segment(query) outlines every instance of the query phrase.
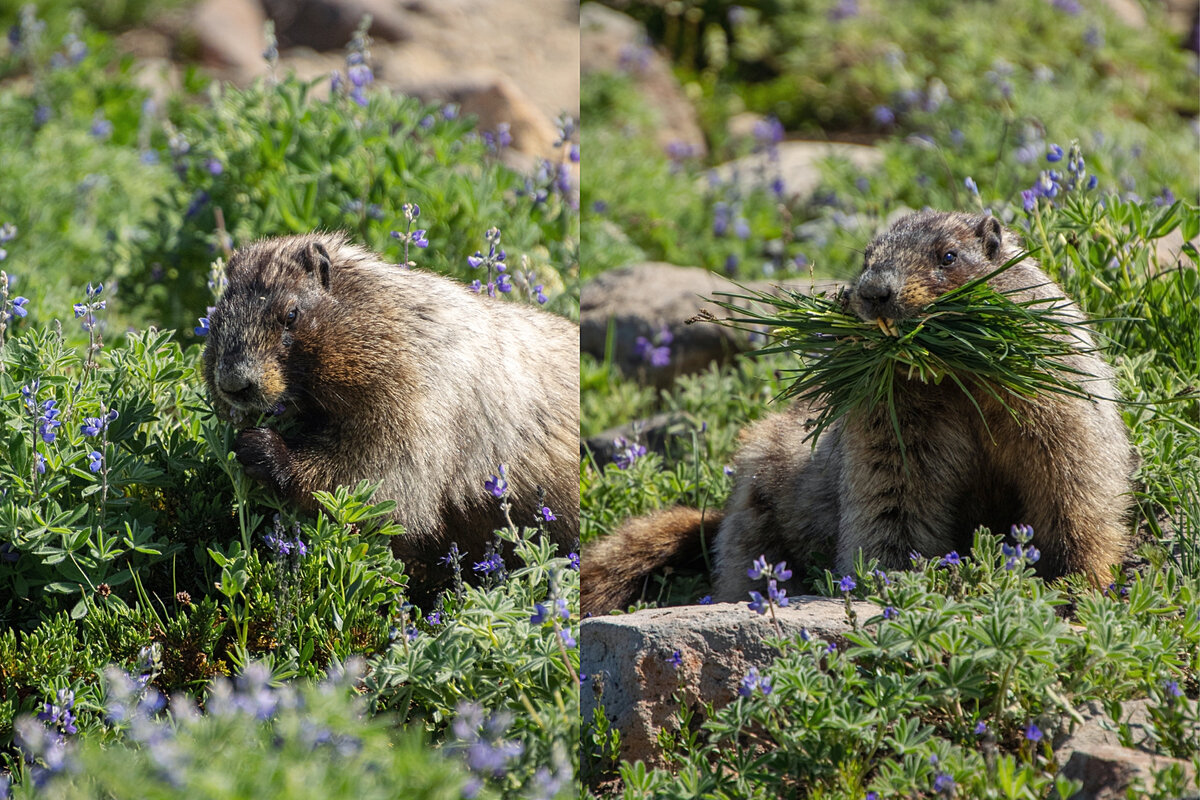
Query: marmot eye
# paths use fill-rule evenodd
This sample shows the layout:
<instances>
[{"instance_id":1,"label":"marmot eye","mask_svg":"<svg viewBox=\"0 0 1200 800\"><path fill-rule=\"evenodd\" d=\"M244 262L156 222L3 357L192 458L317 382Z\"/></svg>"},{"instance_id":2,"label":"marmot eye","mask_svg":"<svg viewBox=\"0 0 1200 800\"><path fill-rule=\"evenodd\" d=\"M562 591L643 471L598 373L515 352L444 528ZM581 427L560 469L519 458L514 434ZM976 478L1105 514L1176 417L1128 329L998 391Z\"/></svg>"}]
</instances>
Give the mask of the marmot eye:
<instances>
[{"instance_id":1,"label":"marmot eye","mask_svg":"<svg viewBox=\"0 0 1200 800\"><path fill-rule=\"evenodd\" d=\"M943 255L941 259L941 263L943 266L947 266L955 262L957 257L956 252L952 251L948 251Z\"/></svg>"},{"instance_id":2,"label":"marmot eye","mask_svg":"<svg viewBox=\"0 0 1200 800\"><path fill-rule=\"evenodd\" d=\"M285 324L289 326L295 323L298 316L298 308L294 308L289 311L285 317Z\"/></svg>"}]
</instances>

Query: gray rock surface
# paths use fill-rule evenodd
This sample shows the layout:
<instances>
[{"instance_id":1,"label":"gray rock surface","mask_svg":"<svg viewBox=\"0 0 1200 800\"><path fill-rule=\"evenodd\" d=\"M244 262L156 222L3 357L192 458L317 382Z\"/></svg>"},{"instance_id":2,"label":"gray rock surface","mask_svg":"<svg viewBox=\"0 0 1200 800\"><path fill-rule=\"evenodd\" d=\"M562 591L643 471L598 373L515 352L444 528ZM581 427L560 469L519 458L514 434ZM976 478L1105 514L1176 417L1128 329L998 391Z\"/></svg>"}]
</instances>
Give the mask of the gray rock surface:
<instances>
[{"instance_id":1,"label":"gray rock surface","mask_svg":"<svg viewBox=\"0 0 1200 800\"><path fill-rule=\"evenodd\" d=\"M1128 723L1135 747L1126 747L1121 744L1113 722L1097 702L1090 702L1081 711L1085 720L1056 751L1056 757L1061 767L1061 774L1083 782L1083 787L1070 800L1124 800L1130 787L1137 785L1147 791L1153 789L1155 772L1173 764L1180 764L1190 777L1193 791L1179 800L1200 800L1200 789L1195 782L1195 772L1186 761L1159 755L1149 748L1140 745L1146 740L1149 717L1147 713L1148 700L1123 702L1120 722Z\"/></svg>"},{"instance_id":2,"label":"gray rock surface","mask_svg":"<svg viewBox=\"0 0 1200 800\"><path fill-rule=\"evenodd\" d=\"M777 178L782 178L785 196L807 199L814 193L821 181L820 164L829 159L845 159L861 172L868 173L883 162L883 153L872 146L837 142L790 140L777 145L777 159L772 160L764 153L743 157L714 168L717 178L723 183L736 185L743 192L767 187Z\"/></svg>"},{"instance_id":3,"label":"gray rock surface","mask_svg":"<svg viewBox=\"0 0 1200 800\"><path fill-rule=\"evenodd\" d=\"M598 705L621 735L621 758L655 763L660 755L657 738L659 729L675 727L679 704L673 697L681 685L688 706L697 710L702 702L712 702L717 709L735 700L739 684L752 666L762 669L772 662L778 653L763 640L777 635L769 615L760 615L750 610L744 602L647 610L629 614L586 619L581 623L581 671L588 676L581 690L582 718L589 721ZM784 636L798 636L803 628L813 637L844 645L843 635L850 629L843 601L809 596L792 598L790 607L776 610ZM877 612L875 605L859 602L854 605L860 621ZM677 669L668 661L677 649L683 664Z\"/></svg>"},{"instance_id":4,"label":"gray rock surface","mask_svg":"<svg viewBox=\"0 0 1200 800\"><path fill-rule=\"evenodd\" d=\"M748 334L706 321L686 323L703 309L719 316L725 314L721 308L704 300L720 292L742 293L742 289L728 279L702 268L678 266L659 262L647 262L606 272L589 281L581 289L580 347L582 352L604 359L610 324L613 332L613 362L625 373L658 386L668 386L677 376L702 371L710 364L724 362L736 354L752 348ZM670 363L656 367L638 347L639 336L650 342L661 341L664 328L670 335ZM805 282L791 281L784 285L803 290L831 290L839 283L831 281ZM774 285L762 281L746 283L747 288L770 292Z\"/></svg>"},{"instance_id":5,"label":"gray rock surface","mask_svg":"<svg viewBox=\"0 0 1200 800\"><path fill-rule=\"evenodd\" d=\"M669 458L680 458L690 448L693 434L701 430L701 424L688 414L665 412L648 418L615 426L588 438L585 443L586 450L590 451L596 462L600 467L613 461L619 449L614 443L617 439L622 438L629 442L638 442L650 452Z\"/></svg>"},{"instance_id":6,"label":"gray rock surface","mask_svg":"<svg viewBox=\"0 0 1200 800\"><path fill-rule=\"evenodd\" d=\"M679 145L689 149L692 155L701 156L707 154L707 143L699 125L695 110L671 70L669 63L653 49L640 23L619 12L597 3L586 3L580 10L580 73L584 75L595 73L623 73L629 75L638 89L659 118L657 141L664 148Z\"/></svg>"}]
</instances>

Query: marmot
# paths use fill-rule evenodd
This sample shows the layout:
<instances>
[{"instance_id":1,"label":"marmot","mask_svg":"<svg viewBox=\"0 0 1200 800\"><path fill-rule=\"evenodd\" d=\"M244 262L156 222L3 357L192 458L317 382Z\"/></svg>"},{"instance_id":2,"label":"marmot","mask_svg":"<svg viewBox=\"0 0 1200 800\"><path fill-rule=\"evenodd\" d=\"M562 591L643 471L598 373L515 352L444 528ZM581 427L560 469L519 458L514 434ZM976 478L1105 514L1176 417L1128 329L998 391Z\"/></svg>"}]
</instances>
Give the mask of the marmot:
<instances>
[{"instance_id":1,"label":"marmot","mask_svg":"<svg viewBox=\"0 0 1200 800\"><path fill-rule=\"evenodd\" d=\"M582 611L597 615L635 600L649 571L674 561L697 546L702 526L715 531L714 599L737 601L762 584L748 579L747 570L758 555L802 567L818 551L832 554L838 571L851 572L857 551L888 569L907 568L911 551L934 557L969 547L971 533L979 524L1004 533L1014 524L1030 524L1041 558L1035 568L1046 578L1077 572L1106 584L1110 566L1119 563L1127 546L1126 520L1135 458L1117 404L1112 370L1096 352L1089 335L1081 330L1065 363L1084 374L1070 378L1095 400L1048 394L1020 404L1019 422L983 389L971 393L979 408L951 380L935 386L915 379L897 381L895 404L906 453L903 459L886 405L832 423L815 443L806 440L818 409L801 402L743 431L734 489L723 514L673 508L634 521L584 551L582 579ZM866 247L862 272L848 291L848 307L865 322L912 317L939 295L995 270L1019 253L1018 237L990 216L926 211L904 217ZM1029 257L989 281L996 290L1018 290L1015 301L1066 296ZM1084 319L1077 306L1065 299L1061 314L1072 322Z\"/></svg>"},{"instance_id":2,"label":"marmot","mask_svg":"<svg viewBox=\"0 0 1200 800\"><path fill-rule=\"evenodd\" d=\"M389 264L337 234L313 234L262 240L235 252L227 266L228 284L211 315L203 369L211 397L220 414L236 411L251 421L263 412L281 411L291 433L251 426L238 432L234 450L248 474L308 511L315 507L311 492L368 480L382 482L374 500L395 500L395 518L406 530L392 541L393 551L428 590L447 573L437 564L455 542L468 561L481 561L495 529L505 525L499 501L484 484L505 464L513 522L532 527L544 504L557 519L546 526L562 555L578 541L578 326L557 315L479 295L443 276Z\"/></svg>"}]
</instances>

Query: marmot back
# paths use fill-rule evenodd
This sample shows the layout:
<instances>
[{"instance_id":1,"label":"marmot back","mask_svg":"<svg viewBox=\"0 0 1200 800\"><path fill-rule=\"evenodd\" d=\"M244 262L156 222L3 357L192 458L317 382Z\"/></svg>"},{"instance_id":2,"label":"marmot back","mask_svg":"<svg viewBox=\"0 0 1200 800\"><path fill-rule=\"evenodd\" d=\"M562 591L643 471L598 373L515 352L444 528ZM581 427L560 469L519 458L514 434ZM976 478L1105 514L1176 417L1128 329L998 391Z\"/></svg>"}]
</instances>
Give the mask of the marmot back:
<instances>
[{"instance_id":1,"label":"marmot back","mask_svg":"<svg viewBox=\"0 0 1200 800\"><path fill-rule=\"evenodd\" d=\"M1019 421L982 388L968 396L949 380L937 386L914 379L896 382L896 422L907 450L902 456L893 422L886 406L849 415L830 426L814 444L804 440L818 409L801 402L746 429L736 461L736 483L721 520L715 543L715 598L724 602L744 599L755 586L745 571L759 555L802 568L818 552L834 552L837 571L851 572L858 552L889 569L907 568L912 551L931 557L966 548L976 526L1006 533L1013 524L1030 524L1041 559L1035 568L1046 578L1078 572L1101 584L1125 554L1131 475L1135 461L1118 408L1112 372L1086 333L1079 333L1065 362L1083 374L1071 378L1095 400L1056 395L1021 402ZM890 321L916 316L936 297L997 269L1019 252L1018 238L989 216L924 211L901 219L866 247L863 269L848 293L848 307L864 321ZM644 575L667 561L645 560L633 578L622 554L635 551L628 539L633 536L656 540L655 552L680 553L678 543L695 540L695 517L665 514L631 522L583 554L583 611L597 614L635 599ZM1064 297L1062 290L1028 257L991 280L997 290L1016 290L1015 301ZM1079 309L1067 301L1060 311L1067 319L1082 320Z\"/></svg>"},{"instance_id":2,"label":"marmot back","mask_svg":"<svg viewBox=\"0 0 1200 800\"><path fill-rule=\"evenodd\" d=\"M563 554L578 541L578 327L554 314L476 294L446 277L388 264L337 234L315 234L258 241L234 254L227 268L228 286L212 313L203 370L217 410L250 420L264 412L281 413L294 433L282 435L272 427L248 427L239 432L234 449L249 474L304 508L313 509L312 492L369 480L382 482L375 499L397 501L395 516L407 532L393 540L393 549L421 580L432 586L445 574L436 564L454 542L470 558L480 561L494 530L506 524L498 502L484 483L506 464L513 522L531 526L543 503L559 518L547 528Z\"/></svg>"}]
</instances>

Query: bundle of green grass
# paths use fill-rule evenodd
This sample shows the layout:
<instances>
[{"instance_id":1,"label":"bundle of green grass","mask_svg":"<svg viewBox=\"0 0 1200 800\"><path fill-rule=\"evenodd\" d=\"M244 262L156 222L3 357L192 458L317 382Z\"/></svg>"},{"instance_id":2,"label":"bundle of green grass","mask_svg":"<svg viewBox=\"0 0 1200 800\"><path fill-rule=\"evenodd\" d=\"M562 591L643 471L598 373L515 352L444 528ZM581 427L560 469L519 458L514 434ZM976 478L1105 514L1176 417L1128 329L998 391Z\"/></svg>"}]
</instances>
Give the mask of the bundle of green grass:
<instances>
[{"instance_id":1,"label":"bundle of green grass","mask_svg":"<svg viewBox=\"0 0 1200 800\"><path fill-rule=\"evenodd\" d=\"M1066 310L1070 301L1064 296L1029 298L1028 287L1000 290L989 283L1030 256L1021 252L998 268L934 298L916 314L907 318L864 320L850 310L849 291L807 293L781 288L775 293L745 289L740 293L720 293L715 303L731 313L723 319L702 315L711 321L768 337L768 343L757 354L788 353L797 357L797 367L782 370L791 379L779 398L809 401L819 413L808 438L812 439L846 414L887 403L896 431L895 394L898 379L938 384L949 379L974 402L977 390L991 396L1019 420L1023 402L1047 393L1092 398L1082 386L1089 376L1069 363L1068 357L1094 349L1092 323Z\"/></svg>"}]
</instances>

